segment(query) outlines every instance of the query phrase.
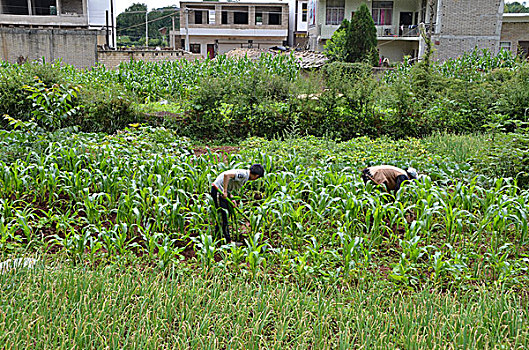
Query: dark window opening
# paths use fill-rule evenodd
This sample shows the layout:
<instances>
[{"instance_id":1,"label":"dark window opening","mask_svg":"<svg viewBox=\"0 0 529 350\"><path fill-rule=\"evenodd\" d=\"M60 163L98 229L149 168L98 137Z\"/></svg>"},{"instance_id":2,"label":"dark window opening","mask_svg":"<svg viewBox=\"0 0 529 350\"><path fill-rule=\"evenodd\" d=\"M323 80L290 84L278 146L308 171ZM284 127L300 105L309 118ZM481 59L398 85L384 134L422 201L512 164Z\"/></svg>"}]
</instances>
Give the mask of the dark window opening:
<instances>
[{"instance_id":1,"label":"dark window opening","mask_svg":"<svg viewBox=\"0 0 529 350\"><path fill-rule=\"evenodd\" d=\"M33 15L56 15L57 13L56 2L55 0L34 0L33 2L32 11Z\"/></svg>"},{"instance_id":2,"label":"dark window opening","mask_svg":"<svg viewBox=\"0 0 529 350\"><path fill-rule=\"evenodd\" d=\"M200 54L201 52L201 45L199 44L190 44L190 51L191 53L195 53Z\"/></svg>"},{"instance_id":3,"label":"dark window opening","mask_svg":"<svg viewBox=\"0 0 529 350\"><path fill-rule=\"evenodd\" d=\"M22 4L20 0L6 0L8 1L3 1L3 14L20 15L29 15L29 10L27 5L27 1L23 1Z\"/></svg>"},{"instance_id":4,"label":"dark window opening","mask_svg":"<svg viewBox=\"0 0 529 350\"><path fill-rule=\"evenodd\" d=\"M519 41L518 44L518 50L520 54L524 57L529 57L529 41Z\"/></svg>"},{"instance_id":5,"label":"dark window opening","mask_svg":"<svg viewBox=\"0 0 529 350\"><path fill-rule=\"evenodd\" d=\"M196 11L194 12L195 14L195 24L202 24L203 19L203 15L202 11Z\"/></svg>"},{"instance_id":6,"label":"dark window opening","mask_svg":"<svg viewBox=\"0 0 529 350\"><path fill-rule=\"evenodd\" d=\"M256 13L255 16L255 21L256 25L262 25L263 23L263 17L262 13Z\"/></svg>"},{"instance_id":7,"label":"dark window opening","mask_svg":"<svg viewBox=\"0 0 529 350\"><path fill-rule=\"evenodd\" d=\"M269 25L280 25L281 23L281 14L279 13L269 13Z\"/></svg>"},{"instance_id":8,"label":"dark window opening","mask_svg":"<svg viewBox=\"0 0 529 350\"><path fill-rule=\"evenodd\" d=\"M248 24L248 12L234 12L234 24Z\"/></svg>"},{"instance_id":9,"label":"dark window opening","mask_svg":"<svg viewBox=\"0 0 529 350\"><path fill-rule=\"evenodd\" d=\"M307 3L303 3L302 6L302 22L306 22L307 21L308 5Z\"/></svg>"},{"instance_id":10,"label":"dark window opening","mask_svg":"<svg viewBox=\"0 0 529 350\"><path fill-rule=\"evenodd\" d=\"M413 13L411 12L400 12L400 16L399 25L412 25L413 21Z\"/></svg>"},{"instance_id":11,"label":"dark window opening","mask_svg":"<svg viewBox=\"0 0 529 350\"><path fill-rule=\"evenodd\" d=\"M228 12L226 11L222 11L221 22L221 24L228 24Z\"/></svg>"}]
</instances>

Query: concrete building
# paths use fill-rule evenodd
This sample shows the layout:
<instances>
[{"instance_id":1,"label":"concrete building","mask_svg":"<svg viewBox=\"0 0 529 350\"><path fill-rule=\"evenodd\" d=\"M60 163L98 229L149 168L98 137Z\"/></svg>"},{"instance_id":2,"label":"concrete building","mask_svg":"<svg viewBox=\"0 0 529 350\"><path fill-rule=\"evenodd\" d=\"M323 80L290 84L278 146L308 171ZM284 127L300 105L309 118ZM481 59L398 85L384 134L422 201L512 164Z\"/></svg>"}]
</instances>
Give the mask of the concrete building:
<instances>
[{"instance_id":1,"label":"concrete building","mask_svg":"<svg viewBox=\"0 0 529 350\"><path fill-rule=\"evenodd\" d=\"M295 47L308 48L308 0L291 0L290 4L291 10L291 19L289 24L290 28L289 32L291 33L289 40L289 45Z\"/></svg>"},{"instance_id":2,"label":"concrete building","mask_svg":"<svg viewBox=\"0 0 529 350\"><path fill-rule=\"evenodd\" d=\"M380 55L388 58L392 61L401 61L404 56L418 57L422 55L425 47L423 39L419 35L419 25L423 23L428 26L430 15L426 0L396 0L392 1L358 0L309 0L308 9L308 45L311 50L323 50L324 45L338 27L344 18L351 19L352 15L362 3L367 3L377 27L378 45ZM460 56L463 52L477 48L485 48L497 52L499 47L504 0L436 0L433 13L434 23L434 34L432 38L434 43L434 58L440 60Z\"/></svg>"},{"instance_id":3,"label":"concrete building","mask_svg":"<svg viewBox=\"0 0 529 350\"><path fill-rule=\"evenodd\" d=\"M115 21L110 16L113 6L113 0L0 0L0 34L2 38L0 44L1 58L6 61L13 62L20 62L28 60L44 59L49 62L60 59L64 62L79 67L88 67L94 65L97 61L97 45L111 43L111 38L113 34L112 25ZM107 20L110 26L107 31Z\"/></svg>"},{"instance_id":4,"label":"concrete building","mask_svg":"<svg viewBox=\"0 0 529 350\"><path fill-rule=\"evenodd\" d=\"M509 50L516 54L520 53L526 57L529 55L529 13L505 13L503 16L500 44L500 48Z\"/></svg>"},{"instance_id":5,"label":"concrete building","mask_svg":"<svg viewBox=\"0 0 529 350\"><path fill-rule=\"evenodd\" d=\"M235 48L265 48L287 44L289 23L289 7L287 3L277 2L192 2L180 2L180 30L171 32L172 37L180 36L183 43L182 47L191 52L211 57L228 51Z\"/></svg>"}]
</instances>

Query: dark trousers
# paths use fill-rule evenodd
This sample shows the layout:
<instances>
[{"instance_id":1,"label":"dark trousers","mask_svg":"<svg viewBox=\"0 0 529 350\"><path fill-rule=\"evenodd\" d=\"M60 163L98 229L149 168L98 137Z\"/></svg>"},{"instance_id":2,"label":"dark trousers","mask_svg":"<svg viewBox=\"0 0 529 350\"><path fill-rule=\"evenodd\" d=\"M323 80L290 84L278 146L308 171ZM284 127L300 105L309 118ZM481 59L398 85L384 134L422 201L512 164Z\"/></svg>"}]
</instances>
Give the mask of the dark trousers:
<instances>
[{"instance_id":1,"label":"dark trousers","mask_svg":"<svg viewBox=\"0 0 529 350\"><path fill-rule=\"evenodd\" d=\"M228 243L231 242L229 231L228 218L228 213L232 212L231 204L223 197L222 193L218 191L215 187L212 186L211 193L217 213L220 214L221 218L222 229L224 237ZM219 227L218 222L215 226L215 233L218 233Z\"/></svg>"}]
</instances>

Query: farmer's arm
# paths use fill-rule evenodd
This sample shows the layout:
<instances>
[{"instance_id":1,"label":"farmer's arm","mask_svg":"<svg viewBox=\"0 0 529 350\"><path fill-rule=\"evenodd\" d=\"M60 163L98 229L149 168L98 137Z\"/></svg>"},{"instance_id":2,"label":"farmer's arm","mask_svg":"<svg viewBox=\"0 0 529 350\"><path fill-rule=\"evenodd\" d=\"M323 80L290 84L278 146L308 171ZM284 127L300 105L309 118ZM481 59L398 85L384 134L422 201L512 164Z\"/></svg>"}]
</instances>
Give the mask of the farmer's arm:
<instances>
[{"instance_id":1,"label":"farmer's arm","mask_svg":"<svg viewBox=\"0 0 529 350\"><path fill-rule=\"evenodd\" d=\"M404 181L408 180L407 176L401 175L399 175L396 179L395 193L398 192L401 186Z\"/></svg>"},{"instance_id":2,"label":"farmer's arm","mask_svg":"<svg viewBox=\"0 0 529 350\"><path fill-rule=\"evenodd\" d=\"M230 179L236 178L235 177L235 172L233 171L227 171L226 173L225 171L223 182L224 186L223 187L223 197L226 198L227 198L228 194L228 186Z\"/></svg>"}]
</instances>

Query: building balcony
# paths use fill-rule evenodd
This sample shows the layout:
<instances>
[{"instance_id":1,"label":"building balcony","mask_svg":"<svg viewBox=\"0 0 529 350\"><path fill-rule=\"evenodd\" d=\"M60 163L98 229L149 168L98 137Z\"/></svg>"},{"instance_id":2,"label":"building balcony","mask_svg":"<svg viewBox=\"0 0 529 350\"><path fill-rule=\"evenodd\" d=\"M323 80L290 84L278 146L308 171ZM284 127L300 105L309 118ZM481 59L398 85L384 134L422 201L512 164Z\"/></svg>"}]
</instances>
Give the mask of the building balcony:
<instances>
[{"instance_id":1,"label":"building balcony","mask_svg":"<svg viewBox=\"0 0 529 350\"><path fill-rule=\"evenodd\" d=\"M377 30L377 39L398 38L416 38L418 39L420 35L419 28L417 25L379 25L381 26L376 26Z\"/></svg>"},{"instance_id":2,"label":"building balcony","mask_svg":"<svg viewBox=\"0 0 529 350\"><path fill-rule=\"evenodd\" d=\"M22 15L0 14L0 22L3 26L7 26L11 25L16 26L32 26L55 27L88 27L88 16L84 15L37 15Z\"/></svg>"},{"instance_id":3,"label":"building balcony","mask_svg":"<svg viewBox=\"0 0 529 350\"><path fill-rule=\"evenodd\" d=\"M382 26L376 26L377 32L377 40L387 40L391 39L393 40L414 41L418 41L420 36L418 26L410 26L388 25ZM339 27L339 25L321 25L320 33L321 39L326 40L331 38L333 34Z\"/></svg>"}]
</instances>

